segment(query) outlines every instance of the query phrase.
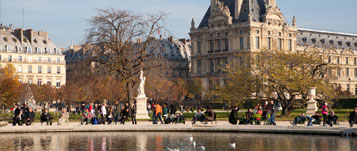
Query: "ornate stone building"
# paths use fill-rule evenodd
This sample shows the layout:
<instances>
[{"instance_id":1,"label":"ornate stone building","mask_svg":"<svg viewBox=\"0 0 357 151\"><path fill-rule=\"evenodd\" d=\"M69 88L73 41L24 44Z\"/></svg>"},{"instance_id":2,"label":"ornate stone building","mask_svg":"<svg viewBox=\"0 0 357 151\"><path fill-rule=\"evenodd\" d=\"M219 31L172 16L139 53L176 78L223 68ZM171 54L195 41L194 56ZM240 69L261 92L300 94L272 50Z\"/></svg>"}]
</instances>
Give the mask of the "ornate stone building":
<instances>
[{"instance_id":1,"label":"ornate stone building","mask_svg":"<svg viewBox=\"0 0 357 151\"><path fill-rule=\"evenodd\" d=\"M340 86L345 90L348 90L355 94L354 88L357 92L357 55L354 55L354 50L357 50L357 35L304 29L298 29L295 17L293 19L291 24L288 23L277 5L275 0L211 0L211 4L197 28L193 19L192 21L190 34L192 42L192 52L191 63L192 61L191 77L202 81L203 86L206 90L217 85L223 85L224 81L221 68L231 62L238 64L243 61L236 57L235 54L245 52L253 52L265 49L268 50L272 49L288 51L318 51L321 55L325 54L328 61L335 62L339 67L335 73L339 78L332 82Z\"/></svg>"},{"instance_id":2,"label":"ornate stone building","mask_svg":"<svg viewBox=\"0 0 357 151\"><path fill-rule=\"evenodd\" d=\"M2 25L0 27L0 67L4 67L8 64L12 64L16 68L17 74L20 82L40 85L45 84L49 84L53 86L58 87L65 85L66 81L66 66L63 53L61 49L56 47L56 46L49 37L47 32L39 31L35 31L31 29L24 30L23 28L14 29L10 26L6 27Z\"/></svg>"}]
</instances>

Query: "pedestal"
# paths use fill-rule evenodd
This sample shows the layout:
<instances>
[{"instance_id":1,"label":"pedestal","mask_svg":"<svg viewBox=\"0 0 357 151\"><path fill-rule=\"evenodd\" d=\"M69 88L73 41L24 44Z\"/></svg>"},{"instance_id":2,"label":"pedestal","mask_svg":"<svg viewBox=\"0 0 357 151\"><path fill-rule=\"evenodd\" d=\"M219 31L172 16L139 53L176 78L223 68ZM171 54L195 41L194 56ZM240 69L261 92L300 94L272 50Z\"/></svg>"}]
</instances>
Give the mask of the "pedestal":
<instances>
[{"instance_id":1,"label":"pedestal","mask_svg":"<svg viewBox=\"0 0 357 151\"><path fill-rule=\"evenodd\" d=\"M149 98L145 97L138 97L134 99L136 99L137 114L136 115L137 120L138 119L150 119L149 114L148 116L147 105L147 99Z\"/></svg>"},{"instance_id":2,"label":"pedestal","mask_svg":"<svg viewBox=\"0 0 357 151\"><path fill-rule=\"evenodd\" d=\"M317 105L317 101L316 101L313 99L312 99L307 102L307 106L306 115L311 117L312 116L313 116L318 109Z\"/></svg>"}]
</instances>

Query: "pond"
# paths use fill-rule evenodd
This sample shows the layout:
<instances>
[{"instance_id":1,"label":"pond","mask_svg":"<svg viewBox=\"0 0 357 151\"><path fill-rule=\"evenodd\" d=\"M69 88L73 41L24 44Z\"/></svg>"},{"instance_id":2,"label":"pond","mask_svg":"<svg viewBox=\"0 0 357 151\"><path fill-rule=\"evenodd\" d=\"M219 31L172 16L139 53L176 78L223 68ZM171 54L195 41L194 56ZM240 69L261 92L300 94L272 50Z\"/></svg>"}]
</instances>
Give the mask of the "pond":
<instances>
[{"instance_id":1,"label":"pond","mask_svg":"<svg viewBox=\"0 0 357 151\"><path fill-rule=\"evenodd\" d=\"M320 150L327 151L349 151L356 150L357 144L357 138L352 138L328 136L294 135L260 134L236 133L186 133L164 132L160 133L134 132L117 132L95 133L55 133L21 134L0 134L0 151L20 150L28 151L35 150L66 151L64 150L77 151L116 151L120 150L141 151L157 151L178 149L184 151L196 150L197 151L205 149L207 151L229 151L231 150L248 151L316 151ZM234 142L236 144L236 148L231 147Z\"/></svg>"}]
</instances>

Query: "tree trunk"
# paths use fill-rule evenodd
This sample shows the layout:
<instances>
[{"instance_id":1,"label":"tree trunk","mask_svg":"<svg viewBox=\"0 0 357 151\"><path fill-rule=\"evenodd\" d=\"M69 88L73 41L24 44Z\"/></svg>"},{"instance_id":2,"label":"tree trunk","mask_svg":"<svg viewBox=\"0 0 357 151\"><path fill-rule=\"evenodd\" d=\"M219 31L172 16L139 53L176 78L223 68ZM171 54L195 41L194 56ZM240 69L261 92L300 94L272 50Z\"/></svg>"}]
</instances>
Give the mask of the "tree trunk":
<instances>
[{"instance_id":1,"label":"tree trunk","mask_svg":"<svg viewBox=\"0 0 357 151\"><path fill-rule=\"evenodd\" d=\"M2 112L4 115L5 111L5 106L2 106Z\"/></svg>"},{"instance_id":2,"label":"tree trunk","mask_svg":"<svg viewBox=\"0 0 357 151\"><path fill-rule=\"evenodd\" d=\"M133 83L130 79L127 84L127 97L130 104L134 104L133 89Z\"/></svg>"},{"instance_id":3,"label":"tree trunk","mask_svg":"<svg viewBox=\"0 0 357 151\"><path fill-rule=\"evenodd\" d=\"M293 111L293 107L292 107L289 105L282 105L282 111L281 116L284 117L288 117L291 113Z\"/></svg>"}]
</instances>

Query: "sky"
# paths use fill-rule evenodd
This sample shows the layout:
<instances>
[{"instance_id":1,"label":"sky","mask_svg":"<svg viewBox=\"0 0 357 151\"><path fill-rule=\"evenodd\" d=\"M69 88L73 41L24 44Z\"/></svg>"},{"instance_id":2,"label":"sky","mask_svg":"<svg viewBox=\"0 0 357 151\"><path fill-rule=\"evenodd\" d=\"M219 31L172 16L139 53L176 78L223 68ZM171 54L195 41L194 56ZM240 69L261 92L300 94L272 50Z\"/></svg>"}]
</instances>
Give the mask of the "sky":
<instances>
[{"instance_id":1,"label":"sky","mask_svg":"<svg viewBox=\"0 0 357 151\"><path fill-rule=\"evenodd\" d=\"M97 9L107 9L111 8L128 10L134 13L141 14L156 14L161 11L169 14L163 23L167 30L161 32L164 36L172 36L176 38L189 38L188 34L191 24L192 17L194 18L197 26L201 20L210 4L210 0L1 0L1 23L7 25L12 24L14 28L20 27L30 28L35 30L48 31L50 37L58 47L63 47L67 48L73 39L75 45L82 44L87 29L91 28L87 21L98 13ZM306 28L331 31L353 33L357 34L357 8L357 0L277 0L277 3L289 24L291 24L292 17L296 16L298 28Z\"/></svg>"}]
</instances>

